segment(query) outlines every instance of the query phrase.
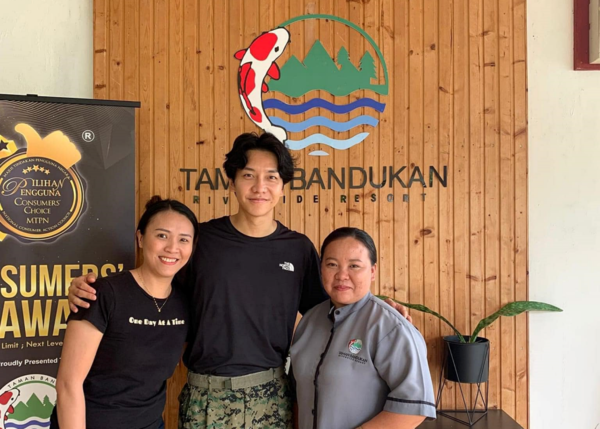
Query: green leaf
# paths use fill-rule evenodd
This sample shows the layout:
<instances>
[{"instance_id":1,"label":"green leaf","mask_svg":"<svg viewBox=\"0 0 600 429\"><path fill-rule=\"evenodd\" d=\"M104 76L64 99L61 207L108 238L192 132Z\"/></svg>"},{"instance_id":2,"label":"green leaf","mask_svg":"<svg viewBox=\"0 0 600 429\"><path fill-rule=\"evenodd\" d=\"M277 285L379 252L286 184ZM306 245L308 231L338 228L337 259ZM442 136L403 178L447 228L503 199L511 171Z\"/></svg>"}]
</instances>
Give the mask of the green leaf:
<instances>
[{"instance_id":1,"label":"green leaf","mask_svg":"<svg viewBox=\"0 0 600 429\"><path fill-rule=\"evenodd\" d=\"M552 305L540 302L530 301L516 301L505 305L501 309L489 316L481 320L473 332L470 338L471 343L475 341L479 332L492 324L497 319L501 316L505 316L509 317L518 315L526 311L543 311L562 312L563 310Z\"/></svg>"},{"instance_id":2,"label":"green leaf","mask_svg":"<svg viewBox=\"0 0 600 429\"><path fill-rule=\"evenodd\" d=\"M466 343L466 341L462 335L445 317L423 305L419 304L414 304L402 302L396 300L382 295L378 295L377 297L383 300L388 299L388 298L395 302L396 302L408 308L427 313L431 314L437 317L446 323L455 333L459 339L461 343Z\"/></svg>"}]
</instances>

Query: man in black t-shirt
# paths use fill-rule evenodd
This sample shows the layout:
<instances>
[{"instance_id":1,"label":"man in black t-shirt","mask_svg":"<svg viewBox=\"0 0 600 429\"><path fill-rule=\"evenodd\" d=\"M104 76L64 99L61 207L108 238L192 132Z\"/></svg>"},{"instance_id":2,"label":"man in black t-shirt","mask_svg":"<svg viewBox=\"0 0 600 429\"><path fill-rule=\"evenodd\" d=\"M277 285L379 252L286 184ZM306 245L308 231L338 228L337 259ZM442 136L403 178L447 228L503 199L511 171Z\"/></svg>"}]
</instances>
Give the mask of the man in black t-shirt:
<instances>
[{"instance_id":1,"label":"man in black t-shirt","mask_svg":"<svg viewBox=\"0 0 600 429\"><path fill-rule=\"evenodd\" d=\"M187 384L180 397L180 428L228 427L233 428L275 427L280 428L291 427L291 394L283 368L290 344L297 312L303 313L327 298L320 280L318 254L307 236L291 231L273 219L274 209L283 193L284 185L292 179L294 163L289 151L272 135L243 134L236 139L232 149L226 156L224 167L239 204L239 213L201 224L200 240L187 273L193 305L190 342L184 356L184 361L190 371Z\"/></svg>"}]
</instances>

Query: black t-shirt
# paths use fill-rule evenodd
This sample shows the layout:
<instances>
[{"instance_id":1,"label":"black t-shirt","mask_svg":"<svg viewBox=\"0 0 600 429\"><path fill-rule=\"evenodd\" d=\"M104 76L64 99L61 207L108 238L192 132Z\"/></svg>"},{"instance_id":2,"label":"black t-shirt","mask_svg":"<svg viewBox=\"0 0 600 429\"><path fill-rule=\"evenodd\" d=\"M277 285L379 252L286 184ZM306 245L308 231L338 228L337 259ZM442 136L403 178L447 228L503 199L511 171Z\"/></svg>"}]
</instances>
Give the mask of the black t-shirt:
<instances>
[{"instance_id":1,"label":"black t-shirt","mask_svg":"<svg viewBox=\"0 0 600 429\"><path fill-rule=\"evenodd\" d=\"M186 276L189 281L179 278L191 288L192 321L190 325L189 343L184 356L184 360L189 369L197 373L224 376L239 376L281 366L285 361L291 341L297 311L304 313L314 306L328 298L321 284L318 254L309 239L305 236L290 230L278 222L276 231L269 236L258 238L248 237L236 230L227 216L200 224L199 240Z\"/></svg>"},{"instance_id":2,"label":"black t-shirt","mask_svg":"<svg viewBox=\"0 0 600 429\"><path fill-rule=\"evenodd\" d=\"M97 291L97 300L87 309L80 308L78 313L71 313L69 320L87 320L104 334L90 370L84 382L87 428L136 429L157 428L162 421L161 416L165 405L166 381L172 374L179 360L189 325L189 311L186 296L180 287L174 287L167 301L157 299L158 307L164 305L159 313L152 297L139 286L129 271L98 279L94 286ZM54 418L53 427L58 427Z\"/></svg>"}]
</instances>

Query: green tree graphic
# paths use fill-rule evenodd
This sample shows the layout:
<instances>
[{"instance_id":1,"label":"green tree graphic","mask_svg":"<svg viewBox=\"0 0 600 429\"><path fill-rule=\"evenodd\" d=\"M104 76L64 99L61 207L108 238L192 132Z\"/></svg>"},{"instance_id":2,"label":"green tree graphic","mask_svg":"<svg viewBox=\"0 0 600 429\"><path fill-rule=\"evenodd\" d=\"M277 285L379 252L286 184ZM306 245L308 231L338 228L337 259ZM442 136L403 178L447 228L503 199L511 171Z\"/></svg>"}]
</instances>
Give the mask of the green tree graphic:
<instances>
[{"instance_id":1,"label":"green tree graphic","mask_svg":"<svg viewBox=\"0 0 600 429\"><path fill-rule=\"evenodd\" d=\"M21 400L14 408L14 412L9 416L12 420L23 421L32 417L37 417L42 419L46 419L50 417L54 407L47 395L46 397L45 395L43 404L34 392L25 404Z\"/></svg>"},{"instance_id":2,"label":"green tree graphic","mask_svg":"<svg viewBox=\"0 0 600 429\"><path fill-rule=\"evenodd\" d=\"M349 56L349 54L346 48L342 46L338 52L337 61L337 62L341 67L340 71L344 72L351 71L358 71L355 66L351 63Z\"/></svg>"},{"instance_id":3,"label":"green tree graphic","mask_svg":"<svg viewBox=\"0 0 600 429\"><path fill-rule=\"evenodd\" d=\"M370 84L371 80L377 78L375 66L375 62L369 51L366 51L360 61L360 72L362 77L366 80L366 85Z\"/></svg>"},{"instance_id":4,"label":"green tree graphic","mask_svg":"<svg viewBox=\"0 0 600 429\"><path fill-rule=\"evenodd\" d=\"M387 92L387 84L371 84L371 79L376 78L375 69L375 62L372 56L366 51L362 58L360 70L351 62L348 51L345 47L341 47L337 55L337 64L318 39L313 45L302 62L293 54L281 68L281 78L277 80L270 80L268 84L270 89L292 97L299 97L313 90L324 90L335 96L344 96L360 89L369 89L381 94Z\"/></svg>"}]
</instances>

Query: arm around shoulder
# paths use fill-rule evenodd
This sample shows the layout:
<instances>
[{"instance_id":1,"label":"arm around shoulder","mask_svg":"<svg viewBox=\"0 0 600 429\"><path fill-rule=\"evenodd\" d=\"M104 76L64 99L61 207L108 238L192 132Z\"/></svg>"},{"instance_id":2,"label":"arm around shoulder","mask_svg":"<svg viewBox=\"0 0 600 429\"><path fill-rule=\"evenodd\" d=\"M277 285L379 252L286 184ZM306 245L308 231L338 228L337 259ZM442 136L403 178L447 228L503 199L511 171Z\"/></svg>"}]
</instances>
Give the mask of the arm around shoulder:
<instances>
[{"instance_id":1,"label":"arm around shoulder","mask_svg":"<svg viewBox=\"0 0 600 429\"><path fill-rule=\"evenodd\" d=\"M308 258L304 270L304 274L300 301L299 312L303 315L309 310L329 298L323 287L320 270L320 259L315 248L307 238L309 248L308 253Z\"/></svg>"},{"instance_id":2,"label":"arm around shoulder","mask_svg":"<svg viewBox=\"0 0 600 429\"><path fill-rule=\"evenodd\" d=\"M68 297L70 310L74 313L78 312L79 308L89 308L90 304L83 299L86 299L92 301L96 300L96 290L89 285L95 283L96 279L96 274L90 272L89 274L80 276L76 278L72 279L69 289L69 293Z\"/></svg>"}]
</instances>

